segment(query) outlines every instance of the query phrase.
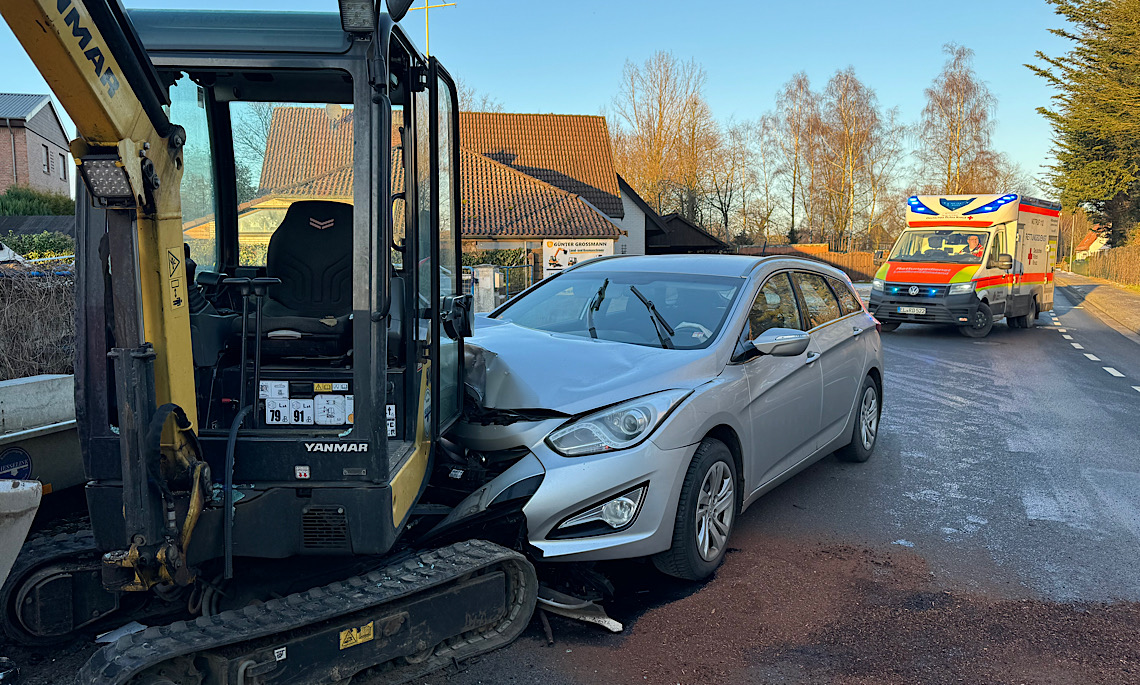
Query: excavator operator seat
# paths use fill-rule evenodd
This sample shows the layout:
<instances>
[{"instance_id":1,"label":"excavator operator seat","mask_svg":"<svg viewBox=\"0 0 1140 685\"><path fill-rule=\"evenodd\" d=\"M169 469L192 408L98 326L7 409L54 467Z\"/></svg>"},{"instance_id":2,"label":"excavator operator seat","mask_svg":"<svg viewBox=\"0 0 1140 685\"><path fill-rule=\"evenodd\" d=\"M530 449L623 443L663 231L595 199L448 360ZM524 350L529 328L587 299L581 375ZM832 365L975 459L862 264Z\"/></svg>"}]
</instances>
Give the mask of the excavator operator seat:
<instances>
[{"instance_id":1,"label":"excavator operator seat","mask_svg":"<svg viewBox=\"0 0 1140 685\"><path fill-rule=\"evenodd\" d=\"M332 356L346 353L350 345L350 316L352 304L352 234L353 206L345 203L321 200L304 200L293 203L269 241L265 274L283 281L270 288L263 309L264 352L284 356Z\"/></svg>"}]
</instances>

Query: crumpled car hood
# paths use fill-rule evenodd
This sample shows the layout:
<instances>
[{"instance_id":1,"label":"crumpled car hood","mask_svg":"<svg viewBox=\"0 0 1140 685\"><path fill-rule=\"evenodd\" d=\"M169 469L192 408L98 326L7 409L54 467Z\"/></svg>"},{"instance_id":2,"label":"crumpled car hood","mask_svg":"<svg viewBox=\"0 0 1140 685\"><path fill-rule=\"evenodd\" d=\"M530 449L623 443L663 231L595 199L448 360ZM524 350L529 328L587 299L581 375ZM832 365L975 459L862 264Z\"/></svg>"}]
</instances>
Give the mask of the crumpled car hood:
<instances>
[{"instance_id":1,"label":"crumpled car hood","mask_svg":"<svg viewBox=\"0 0 1140 685\"><path fill-rule=\"evenodd\" d=\"M672 350L544 332L493 319L478 316L475 335L465 341L467 385L483 408L516 410L543 409L572 415L666 389L694 388L720 374L714 349Z\"/></svg>"}]
</instances>

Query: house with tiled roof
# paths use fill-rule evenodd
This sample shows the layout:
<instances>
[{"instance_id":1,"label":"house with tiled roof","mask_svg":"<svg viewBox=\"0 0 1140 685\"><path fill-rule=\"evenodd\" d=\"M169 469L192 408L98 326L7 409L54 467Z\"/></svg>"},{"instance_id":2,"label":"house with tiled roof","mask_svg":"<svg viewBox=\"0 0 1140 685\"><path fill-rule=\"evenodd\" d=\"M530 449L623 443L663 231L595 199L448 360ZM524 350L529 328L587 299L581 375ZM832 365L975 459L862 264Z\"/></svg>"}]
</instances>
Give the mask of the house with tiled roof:
<instances>
[{"instance_id":1,"label":"house with tiled roof","mask_svg":"<svg viewBox=\"0 0 1140 685\"><path fill-rule=\"evenodd\" d=\"M1074 260L1086 260L1091 255L1106 249L1108 240L1107 235L1090 230L1077 246L1074 248Z\"/></svg>"},{"instance_id":2,"label":"house with tiled roof","mask_svg":"<svg viewBox=\"0 0 1140 685\"><path fill-rule=\"evenodd\" d=\"M605 118L585 115L460 113L461 229L465 250L524 249L533 265L552 265L576 249L597 249L603 254L645 254L648 236L659 240L669 232L663 222L617 174ZM353 177L353 109L283 106L273 108L255 198L239 205L240 239L243 246L265 246L293 200L316 197L352 202ZM212 235L212 217L204 217L184 226L187 239ZM405 188L400 146L392 147L393 193ZM400 113L395 113L393 140L399 141Z\"/></svg>"},{"instance_id":3,"label":"house with tiled roof","mask_svg":"<svg viewBox=\"0 0 1140 685\"><path fill-rule=\"evenodd\" d=\"M29 186L39 190L70 195L70 175L73 164L69 149L69 138L49 96L42 94L24 94L0 93L0 194L13 185Z\"/></svg>"}]
</instances>

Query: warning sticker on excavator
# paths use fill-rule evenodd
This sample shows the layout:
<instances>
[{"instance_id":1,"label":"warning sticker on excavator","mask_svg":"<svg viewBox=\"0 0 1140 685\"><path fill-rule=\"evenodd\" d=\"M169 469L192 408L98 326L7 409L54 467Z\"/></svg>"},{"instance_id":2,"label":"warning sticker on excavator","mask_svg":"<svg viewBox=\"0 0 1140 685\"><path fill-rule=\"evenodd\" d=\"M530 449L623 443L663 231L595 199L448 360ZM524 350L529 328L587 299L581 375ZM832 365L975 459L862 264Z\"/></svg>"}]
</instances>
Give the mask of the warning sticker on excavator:
<instances>
[{"instance_id":1,"label":"warning sticker on excavator","mask_svg":"<svg viewBox=\"0 0 1140 685\"><path fill-rule=\"evenodd\" d=\"M342 650L374 640L374 622L370 622L358 628L351 628L341 631L339 635L339 649Z\"/></svg>"},{"instance_id":2,"label":"warning sticker on excavator","mask_svg":"<svg viewBox=\"0 0 1140 685\"><path fill-rule=\"evenodd\" d=\"M181 260L174 250L168 250L168 277L169 296L171 308L175 309L179 308L185 304L182 290L180 265L181 267Z\"/></svg>"}]
</instances>

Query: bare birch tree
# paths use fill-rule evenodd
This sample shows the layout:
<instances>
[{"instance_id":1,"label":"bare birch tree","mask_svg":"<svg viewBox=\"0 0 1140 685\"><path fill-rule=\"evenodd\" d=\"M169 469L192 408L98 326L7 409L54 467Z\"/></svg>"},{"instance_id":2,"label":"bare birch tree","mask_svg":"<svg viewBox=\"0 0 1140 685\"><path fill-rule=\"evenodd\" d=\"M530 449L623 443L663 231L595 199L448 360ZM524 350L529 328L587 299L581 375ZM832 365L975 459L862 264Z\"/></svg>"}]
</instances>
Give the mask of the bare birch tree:
<instances>
[{"instance_id":1,"label":"bare birch tree","mask_svg":"<svg viewBox=\"0 0 1140 685\"><path fill-rule=\"evenodd\" d=\"M657 212L664 213L677 207L676 199L681 193L671 192L677 188L685 188L684 176L693 176L692 169L680 173L676 172L687 122L692 133L690 143L697 139L698 115L708 117L707 104L701 109L706 73L694 60L683 62L670 52L660 51L641 64L627 62L623 70L621 87L613 102L614 114L611 127L618 171Z\"/></svg>"},{"instance_id":2,"label":"bare birch tree","mask_svg":"<svg viewBox=\"0 0 1140 685\"><path fill-rule=\"evenodd\" d=\"M992 118L996 105L996 99L988 88L979 78L972 66L973 50L951 43L943 47L948 59L943 69L925 91L927 103L922 113L918 131L918 155L929 191L942 194L956 194L978 192L994 192L993 188L984 187L984 168L994 166L994 153L990 146L995 123Z\"/></svg>"},{"instance_id":3,"label":"bare birch tree","mask_svg":"<svg viewBox=\"0 0 1140 685\"><path fill-rule=\"evenodd\" d=\"M805 169L808 164L807 156L811 134L811 130L818 106L818 96L812 91L810 81L805 72L797 72L777 96L777 121L781 132L777 138L790 184L788 199L789 216L788 233L790 237L795 236L797 224L796 214L797 204L797 197L803 185Z\"/></svg>"}]
</instances>

